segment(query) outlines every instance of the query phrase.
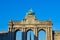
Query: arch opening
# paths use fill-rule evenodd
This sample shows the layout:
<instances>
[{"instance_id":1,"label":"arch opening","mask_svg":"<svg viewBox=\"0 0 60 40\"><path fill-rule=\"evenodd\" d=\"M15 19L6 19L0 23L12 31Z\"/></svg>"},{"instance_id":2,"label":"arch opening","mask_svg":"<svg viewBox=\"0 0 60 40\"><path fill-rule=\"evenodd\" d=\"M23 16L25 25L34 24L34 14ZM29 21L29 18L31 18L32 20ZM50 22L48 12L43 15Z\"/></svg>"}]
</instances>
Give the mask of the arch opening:
<instances>
[{"instance_id":1,"label":"arch opening","mask_svg":"<svg viewBox=\"0 0 60 40\"><path fill-rule=\"evenodd\" d=\"M46 40L46 34L45 30L42 29L38 31L38 40Z\"/></svg>"},{"instance_id":2,"label":"arch opening","mask_svg":"<svg viewBox=\"0 0 60 40\"><path fill-rule=\"evenodd\" d=\"M16 40L22 40L22 31L20 30L16 30L15 35L16 35L15 39L16 37Z\"/></svg>"},{"instance_id":3,"label":"arch opening","mask_svg":"<svg viewBox=\"0 0 60 40\"><path fill-rule=\"evenodd\" d=\"M34 34L33 30L29 29L27 32L27 40L34 40Z\"/></svg>"}]
</instances>

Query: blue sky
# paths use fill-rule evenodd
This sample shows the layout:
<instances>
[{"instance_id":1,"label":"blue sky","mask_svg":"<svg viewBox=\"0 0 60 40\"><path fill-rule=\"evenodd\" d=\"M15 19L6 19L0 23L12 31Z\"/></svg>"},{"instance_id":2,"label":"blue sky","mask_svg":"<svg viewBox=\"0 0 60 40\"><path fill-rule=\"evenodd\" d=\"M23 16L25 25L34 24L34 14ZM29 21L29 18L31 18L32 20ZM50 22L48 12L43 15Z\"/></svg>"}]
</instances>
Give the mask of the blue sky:
<instances>
[{"instance_id":1,"label":"blue sky","mask_svg":"<svg viewBox=\"0 0 60 40\"><path fill-rule=\"evenodd\" d=\"M7 31L8 29L8 23L11 17L13 20L22 20L24 17L27 11L28 11L31 7L33 11L34 11L37 18L37 19L42 20L46 20L50 18L53 24L53 30L56 30L54 29L59 30L60 30L60 0L0 0L0 30L2 31L3 30Z\"/></svg>"},{"instance_id":2,"label":"blue sky","mask_svg":"<svg viewBox=\"0 0 60 40\"><path fill-rule=\"evenodd\" d=\"M0 31L7 31L8 29L8 23L11 17L13 20L22 20L25 16L26 13L31 7L33 11L34 11L37 18L37 19L42 20L46 20L50 18L53 24L53 30L56 30L54 29L59 30L60 28L60 0L0 0Z\"/></svg>"},{"instance_id":3,"label":"blue sky","mask_svg":"<svg viewBox=\"0 0 60 40\"><path fill-rule=\"evenodd\" d=\"M8 23L11 17L13 20L22 20L25 16L26 13L31 7L32 9L35 13L36 16L38 20L48 20L50 18L53 24L52 29L55 30L60 30L60 0L0 0L0 31L7 31L8 29Z\"/></svg>"}]
</instances>

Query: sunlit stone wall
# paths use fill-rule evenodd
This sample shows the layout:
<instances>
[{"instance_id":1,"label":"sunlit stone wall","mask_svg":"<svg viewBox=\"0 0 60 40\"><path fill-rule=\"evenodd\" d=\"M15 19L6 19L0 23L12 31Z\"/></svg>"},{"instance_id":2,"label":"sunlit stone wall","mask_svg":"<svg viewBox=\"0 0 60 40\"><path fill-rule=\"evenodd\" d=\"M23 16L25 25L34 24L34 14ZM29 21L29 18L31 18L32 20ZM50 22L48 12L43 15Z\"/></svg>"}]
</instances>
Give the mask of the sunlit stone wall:
<instances>
[{"instance_id":1,"label":"sunlit stone wall","mask_svg":"<svg viewBox=\"0 0 60 40\"><path fill-rule=\"evenodd\" d=\"M60 31L54 31L54 40L60 40Z\"/></svg>"}]
</instances>

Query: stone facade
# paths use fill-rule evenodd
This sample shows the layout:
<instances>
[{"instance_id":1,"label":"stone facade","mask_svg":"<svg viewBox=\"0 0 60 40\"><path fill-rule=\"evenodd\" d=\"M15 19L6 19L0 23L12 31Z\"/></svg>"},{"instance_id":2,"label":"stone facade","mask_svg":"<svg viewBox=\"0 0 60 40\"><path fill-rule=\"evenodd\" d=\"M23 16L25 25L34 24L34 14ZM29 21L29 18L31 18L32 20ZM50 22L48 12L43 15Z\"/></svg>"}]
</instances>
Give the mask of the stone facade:
<instances>
[{"instance_id":1,"label":"stone facade","mask_svg":"<svg viewBox=\"0 0 60 40\"><path fill-rule=\"evenodd\" d=\"M4 39L9 40L16 40L16 32L19 30L21 30L23 35L22 34L23 39L21 40L27 40L27 33L29 30L33 30L34 34L34 40L38 40L38 33L40 30L44 30L46 33L46 40L59 40L60 38L60 31L53 31L52 28L52 23L50 19L46 20L38 20L36 17L34 12L32 12L31 8L26 14L25 18L23 20L19 21L14 21L11 19L8 24L9 29L8 32L2 33L0 33L0 40L6 40Z\"/></svg>"},{"instance_id":2,"label":"stone facade","mask_svg":"<svg viewBox=\"0 0 60 40\"><path fill-rule=\"evenodd\" d=\"M60 40L60 31L54 31L53 34L54 35L53 38L55 40Z\"/></svg>"}]
</instances>

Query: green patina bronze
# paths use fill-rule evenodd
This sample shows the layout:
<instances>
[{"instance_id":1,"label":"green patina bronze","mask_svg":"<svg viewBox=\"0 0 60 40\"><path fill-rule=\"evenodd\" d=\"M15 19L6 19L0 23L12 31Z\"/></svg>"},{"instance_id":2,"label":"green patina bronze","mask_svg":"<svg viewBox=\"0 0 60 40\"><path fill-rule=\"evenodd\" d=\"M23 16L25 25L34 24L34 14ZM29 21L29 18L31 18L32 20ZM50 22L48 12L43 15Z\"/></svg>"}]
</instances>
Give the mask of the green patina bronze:
<instances>
[{"instance_id":1,"label":"green patina bronze","mask_svg":"<svg viewBox=\"0 0 60 40\"><path fill-rule=\"evenodd\" d=\"M27 15L34 15L34 14L31 8L27 13Z\"/></svg>"}]
</instances>

